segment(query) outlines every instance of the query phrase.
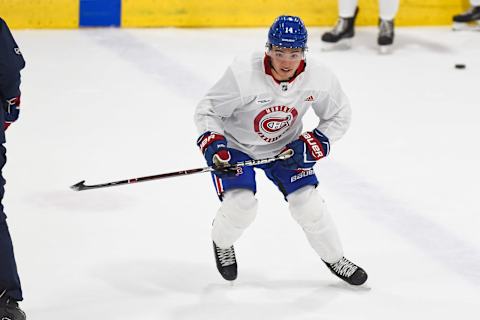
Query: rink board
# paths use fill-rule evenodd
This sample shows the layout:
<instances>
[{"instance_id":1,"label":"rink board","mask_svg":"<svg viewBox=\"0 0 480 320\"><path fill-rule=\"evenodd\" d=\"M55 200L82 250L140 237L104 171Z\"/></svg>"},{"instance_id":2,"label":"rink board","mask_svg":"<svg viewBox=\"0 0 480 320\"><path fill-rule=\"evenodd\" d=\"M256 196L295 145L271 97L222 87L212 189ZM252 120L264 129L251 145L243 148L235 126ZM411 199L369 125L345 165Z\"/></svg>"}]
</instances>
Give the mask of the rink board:
<instances>
[{"instance_id":1,"label":"rink board","mask_svg":"<svg viewBox=\"0 0 480 320\"><path fill-rule=\"evenodd\" d=\"M0 15L8 24L11 28L26 29L49 28L77 28L79 25L79 0L0 0Z\"/></svg>"},{"instance_id":2,"label":"rink board","mask_svg":"<svg viewBox=\"0 0 480 320\"><path fill-rule=\"evenodd\" d=\"M255 0L233 1L216 0L204 1L163 1L141 0L123 0L123 8L122 25L128 27L169 26L190 27L255 27L268 26L276 16L287 13L293 15L301 16L307 25L314 26L329 26L336 22L338 8L336 0L321 1L315 0L307 1L297 0L285 1L267 0L261 1ZM465 1L459 0L455 1L447 0L414 0L410 1L400 1L400 9L396 21L398 25L446 25L451 23L453 15L458 13L468 6ZM360 12L357 21L358 25L376 25L378 21L378 0L359 0Z\"/></svg>"},{"instance_id":3,"label":"rink board","mask_svg":"<svg viewBox=\"0 0 480 320\"><path fill-rule=\"evenodd\" d=\"M266 0L261 1L255 0L232 1L218 0L198 1L194 0L8 0L0 0L0 16L6 20L12 28L68 28L104 26L141 27L261 27L268 26L276 16L283 14L300 15L308 26L328 26L333 24L337 17L337 0L316 1L294 0L288 1ZM468 0L412 0L410 1L401 1L396 26L449 25L453 16L468 7ZM357 25L376 25L378 20L378 0L359 0L360 12Z\"/></svg>"}]
</instances>

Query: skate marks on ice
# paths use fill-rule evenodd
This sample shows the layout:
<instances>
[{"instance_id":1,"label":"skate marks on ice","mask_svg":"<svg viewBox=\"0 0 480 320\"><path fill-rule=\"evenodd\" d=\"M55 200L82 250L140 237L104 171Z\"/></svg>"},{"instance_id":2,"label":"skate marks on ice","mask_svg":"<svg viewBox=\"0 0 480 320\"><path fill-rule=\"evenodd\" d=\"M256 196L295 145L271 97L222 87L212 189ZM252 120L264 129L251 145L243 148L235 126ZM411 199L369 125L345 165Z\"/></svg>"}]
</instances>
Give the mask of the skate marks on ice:
<instances>
[{"instance_id":1,"label":"skate marks on ice","mask_svg":"<svg viewBox=\"0 0 480 320\"><path fill-rule=\"evenodd\" d=\"M134 35L123 29L106 29L104 30L84 30L85 35L91 39L98 45L114 53L122 59L134 66L139 70L160 82L164 86L179 95L184 96L188 91L188 96L196 100L201 98L204 93L208 88L208 83L202 78L198 76L188 68L163 53L162 50L177 50L170 47L163 48L141 41L140 37ZM168 34L164 36L168 37Z\"/></svg>"},{"instance_id":2,"label":"skate marks on ice","mask_svg":"<svg viewBox=\"0 0 480 320\"><path fill-rule=\"evenodd\" d=\"M338 193L366 217L375 223L383 226L394 232L445 267L464 278L469 283L480 287L480 249L460 238L442 226L421 213L385 193L382 189L370 184L347 168L337 163L325 163L325 169L321 171L326 184L328 180L328 188Z\"/></svg>"},{"instance_id":3,"label":"skate marks on ice","mask_svg":"<svg viewBox=\"0 0 480 320\"><path fill-rule=\"evenodd\" d=\"M122 260L116 259L106 264L98 265L95 269L91 271L91 275L98 281L103 282L116 292L121 292L130 294L136 296L147 296L154 295L158 297L173 294L179 294L198 295L202 293L204 284L214 282L217 276L215 267L212 262L212 266L186 261L155 259L141 259ZM168 255L168 249L163 246L159 245L158 251L153 253L152 256L163 256Z\"/></svg>"},{"instance_id":4,"label":"skate marks on ice","mask_svg":"<svg viewBox=\"0 0 480 320\"><path fill-rule=\"evenodd\" d=\"M85 194L75 193L68 189L65 188L61 190L53 190L46 192L38 192L28 195L24 195L25 203L34 208L44 208L52 210L57 210L61 212L94 212L98 213L99 211L106 212L114 212L131 208L135 206L136 204L135 198L125 192L120 192L114 193L101 191L94 193Z\"/></svg>"}]
</instances>

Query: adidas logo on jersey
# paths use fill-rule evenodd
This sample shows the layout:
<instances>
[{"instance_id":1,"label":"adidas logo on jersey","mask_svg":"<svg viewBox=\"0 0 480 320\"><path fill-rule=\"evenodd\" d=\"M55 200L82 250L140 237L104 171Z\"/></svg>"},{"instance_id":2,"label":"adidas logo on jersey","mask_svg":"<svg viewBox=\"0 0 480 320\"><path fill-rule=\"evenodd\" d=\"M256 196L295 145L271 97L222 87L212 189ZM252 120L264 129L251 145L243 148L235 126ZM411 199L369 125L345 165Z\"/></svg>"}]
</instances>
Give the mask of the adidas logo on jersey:
<instances>
[{"instance_id":1,"label":"adidas logo on jersey","mask_svg":"<svg viewBox=\"0 0 480 320\"><path fill-rule=\"evenodd\" d=\"M307 97L304 101L310 102L308 101L314 101L314 97L311 95Z\"/></svg>"}]
</instances>

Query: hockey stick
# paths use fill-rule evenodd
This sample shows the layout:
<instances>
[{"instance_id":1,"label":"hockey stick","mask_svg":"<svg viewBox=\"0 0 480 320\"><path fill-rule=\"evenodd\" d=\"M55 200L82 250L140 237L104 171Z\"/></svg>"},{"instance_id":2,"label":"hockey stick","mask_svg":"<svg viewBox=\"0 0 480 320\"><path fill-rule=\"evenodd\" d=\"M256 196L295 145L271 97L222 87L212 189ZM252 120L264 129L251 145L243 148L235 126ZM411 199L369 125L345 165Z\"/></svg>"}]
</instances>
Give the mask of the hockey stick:
<instances>
[{"instance_id":1,"label":"hockey stick","mask_svg":"<svg viewBox=\"0 0 480 320\"><path fill-rule=\"evenodd\" d=\"M135 183L148 181L193 174L200 173L216 171L216 167L205 167L203 168L199 168L184 170L173 172L141 177L117 181L98 184L90 185L85 185L85 179L69 187L75 191L79 191L102 188ZM284 160L290 158L293 154L292 150L289 149L284 152L274 157L256 160L250 160L238 162L226 167L222 167L222 169L231 168L251 166L256 166L273 162L279 160Z\"/></svg>"}]
</instances>

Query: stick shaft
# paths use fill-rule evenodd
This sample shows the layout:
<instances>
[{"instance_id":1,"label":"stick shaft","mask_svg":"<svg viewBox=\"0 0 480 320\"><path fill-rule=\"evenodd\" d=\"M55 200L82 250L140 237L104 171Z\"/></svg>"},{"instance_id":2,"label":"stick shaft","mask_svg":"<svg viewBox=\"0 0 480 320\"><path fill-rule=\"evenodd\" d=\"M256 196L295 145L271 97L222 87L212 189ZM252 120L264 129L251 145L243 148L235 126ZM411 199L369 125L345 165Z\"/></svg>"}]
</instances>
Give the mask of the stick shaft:
<instances>
[{"instance_id":1,"label":"stick shaft","mask_svg":"<svg viewBox=\"0 0 480 320\"><path fill-rule=\"evenodd\" d=\"M71 186L72 190L79 191L103 188L149 181L194 174L215 171L215 167L206 167L202 168L189 169L173 172L159 174L128 179L116 181L97 184L91 185L84 185L85 180ZM229 167L235 167L256 166L273 162L279 160L283 160L288 158L293 154L289 153L283 153L274 157L256 160L250 160L238 162Z\"/></svg>"},{"instance_id":2,"label":"stick shaft","mask_svg":"<svg viewBox=\"0 0 480 320\"><path fill-rule=\"evenodd\" d=\"M213 171L209 166L204 168L200 168L184 170L148 176L134 178L116 181L97 184L91 185L86 185L81 182L81 183L74 185L71 188L77 191L110 187L122 185L131 184L148 181L168 178L185 175L189 175L199 173Z\"/></svg>"}]
</instances>

